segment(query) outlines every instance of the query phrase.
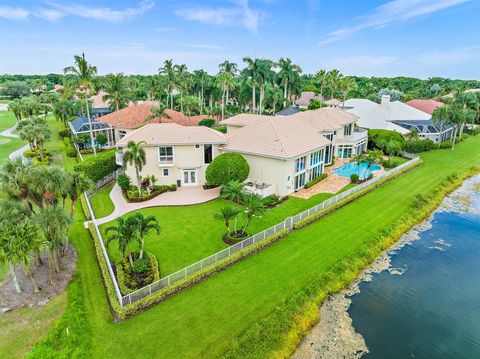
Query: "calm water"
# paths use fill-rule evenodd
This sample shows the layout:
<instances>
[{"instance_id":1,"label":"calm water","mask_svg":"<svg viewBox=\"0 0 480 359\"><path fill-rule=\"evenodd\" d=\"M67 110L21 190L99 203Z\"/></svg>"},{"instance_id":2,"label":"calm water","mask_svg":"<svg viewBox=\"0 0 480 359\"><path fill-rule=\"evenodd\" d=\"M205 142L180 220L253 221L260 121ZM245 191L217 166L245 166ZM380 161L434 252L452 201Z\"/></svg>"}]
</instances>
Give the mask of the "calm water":
<instances>
[{"instance_id":1,"label":"calm water","mask_svg":"<svg viewBox=\"0 0 480 359\"><path fill-rule=\"evenodd\" d=\"M370 351L364 358L480 358L480 216L469 213L448 212L435 214L432 224L432 228L420 234L420 239L405 247L392 257L392 267L404 271L402 275L389 274L388 270L374 276L373 281L360 284L361 292L351 298L352 304L349 311L356 331L363 335ZM480 199L478 194L474 196L474 207L479 208Z\"/></svg>"},{"instance_id":2,"label":"calm water","mask_svg":"<svg viewBox=\"0 0 480 359\"><path fill-rule=\"evenodd\" d=\"M373 170L374 171L382 168L378 165L373 165L367 170L368 164L365 162L360 162L360 170L358 163L352 162L351 163L347 163L343 165L339 168L332 171L337 175L349 178L353 174L359 175L359 178L362 179L367 178Z\"/></svg>"}]
</instances>

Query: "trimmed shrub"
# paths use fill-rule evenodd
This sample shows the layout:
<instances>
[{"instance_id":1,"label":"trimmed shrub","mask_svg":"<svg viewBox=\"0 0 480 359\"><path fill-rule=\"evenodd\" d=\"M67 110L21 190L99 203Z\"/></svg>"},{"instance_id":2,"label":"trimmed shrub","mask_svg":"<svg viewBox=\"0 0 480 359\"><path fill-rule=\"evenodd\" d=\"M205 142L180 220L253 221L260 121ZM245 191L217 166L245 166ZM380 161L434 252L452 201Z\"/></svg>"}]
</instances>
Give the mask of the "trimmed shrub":
<instances>
[{"instance_id":1,"label":"trimmed shrub","mask_svg":"<svg viewBox=\"0 0 480 359\"><path fill-rule=\"evenodd\" d=\"M118 184L122 191L123 192L127 191L131 184L131 180L130 179L127 175L123 174L122 174L118 176L117 180Z\"/></svg>"},{"instance_id":2,"label":"trimmed shrub","mask_svg":"<svg viewBox=\"0 0 480 359\"><path fill-rule=\"evenodd\" d=\"M249 174L250 168L247 162L243 156L237 153L232 153L228 152L220 155L213 159L213 160L207 168L206 173L206 180L209 186L210 185L218 186L226 184L231 181L235 181L244 182Z\"/></svg>"},{"instance_id":3,"label":"trimmed shrub","mask_svg":"<svg viewBox=\"0 0 480 359\"><path fill-rule=\"evenodd\" d=\"M130 185L126 191L125 196L128 202L141 202L149 200L163 193L171 191L176 191L178 187L174 184L172 185L162 185L154 186L150 193L148 193L147 189L141 189L141 196L138 195L138 187Z\"/></svg>"},{"instance_id":4,"label":"trimmed shrub","mask_svg":"<svg viewBox=\"0 0 480 359\"><path fill-rule=\"evenodd\" d=\"M440 149L447 149L452 148L453 143L452 142L451 140L447 140L442 142L441 142L439 146Z\"/></svg>"},{"instance_id":5,"label":"trimmed shrub","mask_svg":"<svg viewBox=\"0 0 480 359\"><path fill-rule=\"evenodd\" d=\"M391 159L389 160L382 160L381 163L383 167L387 169L391 169L396 167L401 164L399 160Z\"/></svg>"},{"instance_id":6,"label":"trimmed shrub","mask_svg":"<svg viewBox=\"0 0 480 359\"><path fill-rule=\"evenodd\" d=\"M46 166L50 164L50 157L45 155L44 154L43 162L40 158L40 156L36 157L33 158L32 161L34 165L39 166Z\"/></svg>"},{"instance_id":7,"label":"trimmed shrub","mask_svg":"<svg viewBox=\"0 0 480 359\"><path fill-rule=\"evenodd\" d=\"M369 144L373 145L378 148L384 149L386 143L393 141L399 142L404 149L406 142L404 136L397 132L388 130L378 129L368 129L368 138Z\"/></svg>"},{"instance_id":8,"label":"trimmed shrub","mask_svg":"<svg viewBox=\"0 0 480 359\"><path fill-rule=\"evenodd\" d=\"M76 157L77 155L77 153L74 147L70 146L66 146L68 147L65 147L65 151L67 156L70 157Z\"/></svg>"},{"instance_id":9,"label":"trimmed shrub","mask_svg":"<svg viewBox=\"0 0 480 359\"><path fill-rule=\"evenodd\" d=\"M354 183L358 183L359 179L359 175L357 174L351 174L350 177L351 182Z\"/></svg>"},{"instance_id":10,"label":"trimmed shrub","mask_svg":"<svg viewBox=\"0 0 480 359\"><path fill-rule=\"evenodd\" d=\"M107 144L108 140L107 136L105 134L101 133L97 135L96 138L97 143L101 146L105 146Z\"/></svg>"},{"instance_id":11,"label":"trimmed shrub","mask_svg":"<svg viewBox=\"0 0 480 359\"><path fill-rule=\"evenodd\" d=\"M328 176L325 172L318 177L311 181L305 184L304 188L308 189L309 188L323 180Z\"/></svg>"},{"instance_id":12,"label":"trimmed shrub","mask_svg":"<svg viewBox=\"0 0 480 359\"><path fill-rule=\"evenodd\" d=\"M117 279L120 290L123 295L129 294L134 291L159 279L160 279L160 273L157 259L154 255L148 252L144 251L144 256L142 260L138 259L134 260L134 268L132 268L127 256L121 259L119 263L116 264ZM144 273L145 275L141 276L141 283L138 283L138 273ZM137 259L139 251L132 254Z\"/></svg>"},{"instance_id":13,"label":"trimmed shrub","mask_svg":"<svg viewBox=\"0 0 480 359\"><path fill-rule=\"evenodd\" d=\"M59 131L59 136L63 138L68 137L72 135L72 133L70 129L66 129Z\"/></svg>"},{"instance_id":14,"label":"trimmed shrub","mask_svg":"<svg viewBox=\"0 0 480 359\"><path fill-rule=\"evenodd\" d=\"M91 157L87 159L83 162L75 166L74 169L77 172L82 172L93 181L96 182L115 171L119 167L116 163L115 158L115 151L107 151L109 152L100 153L95 156Z\"/></svg>"},{"instance_id":15,"label":"trimmed shrub","mask_svg":"<svg viewBox=\"0 0 480 359\"><path fill-rule=\"evenodd\" d=\"M436 147L433 141L429 140L411 140L406 142L405 151L409 153L418 153L432 150Z\"/></svg>"},{"instance_id":16,"label":"trimmed shrub","mask_svg":"<svg viewBox=\"0 0 480 359\"><path fill-rule=\"evenodd\" d=\"M224 134L227 133L227 127L225 126L221 126L217 127L213 127L214 130L224 133Z\"/></svg>"},{"instance_id":17,"label":"trimmed shrub","mask_svg":"<svg viewBox=\"0 0 480 359\"><path fill-rule=\"evenodd\" d=\"M320 102L322 101L315 99L311 99L308 105L308 110L313 110L321 108L326 106L328 105L323 102Z\"/></svg>"},{"instance_id":18,"label":"trimmed shrub","mask_svg":"<svg viewBox=\"0 0 480 359\"><path fill-rule=\"evenodd\" d=\"M216 121L214 119L210 118L204 118L206 119L202 119L199 123L199 126L211 127L210 128L214 126Z\"/></svg>"}]
</instances>

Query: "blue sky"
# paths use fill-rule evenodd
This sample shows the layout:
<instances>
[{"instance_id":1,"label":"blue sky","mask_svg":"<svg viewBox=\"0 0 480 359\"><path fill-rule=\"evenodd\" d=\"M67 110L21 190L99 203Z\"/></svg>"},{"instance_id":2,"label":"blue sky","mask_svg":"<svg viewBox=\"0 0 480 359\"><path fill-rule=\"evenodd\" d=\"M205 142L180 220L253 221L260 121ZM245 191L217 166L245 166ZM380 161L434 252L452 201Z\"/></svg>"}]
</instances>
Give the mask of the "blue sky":
<instances>
[{"instance_id":1,"label":"blue sky","mask_svg":"<svg viewBox=\"0 0 480 359\"><path fill-rule=\"evenodd\" d=\"M173 59L175 63L186 63L190 71L201 67L212 73L217 72L219 63L226 59L240 63L243 56L272 58L289 57L308 73L324 68L328 69L337 68L347 75L390 76L406 75L425 78L435 76L470 79L480 79L480 0L255 0L194 1L172 0L119 0L115 1L95 0L0 0L0 73L38 73L61 72L64 67L71 64L73 55L85 52L87 59L98 67L100 73L118 72L148 74L155 73L165 59Z\"/></svg>"}]
</instances>

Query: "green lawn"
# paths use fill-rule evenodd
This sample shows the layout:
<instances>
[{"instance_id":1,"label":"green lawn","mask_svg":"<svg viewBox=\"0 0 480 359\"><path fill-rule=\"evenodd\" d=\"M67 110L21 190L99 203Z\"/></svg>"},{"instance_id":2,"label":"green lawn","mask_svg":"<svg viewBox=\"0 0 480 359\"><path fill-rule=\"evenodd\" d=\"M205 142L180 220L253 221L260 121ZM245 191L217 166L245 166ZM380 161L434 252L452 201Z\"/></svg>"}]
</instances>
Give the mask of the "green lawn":
<instances>
[{"instance_id":1,"label":"green lawn","mask_svg":"<svg viewBox=\"0 0 480 359\"><path fill-rule=\"evenodd\" d=\"M145 244L146 250L154 253L158 260L161 268L161 276L165 276L196 262L228 246L221 240L226 231L223 221L213 218L219 213L221 208L229 204L222 199L218 199L207 203L192 206L147 208L140 211L145 215L153 215L157 217L161 226L161 234L157 235L153 233L146 239ZM331 194L319 194L307 200L292 197L280 205L272 209L268 209L262 217L253 220L248 230L250 234L257 233L282 221L287 217L297 214L332 196ZM112 242L109 247L109 253L114 261L118 260L120 256L116 243ZM92 204L95 214L98 210L103 212L104 204L98 200ZM102 231L116 221L112 221L101 226ZM104 192L100 197L107 197ZM351 187L347 186L344 190Z\"/></svg>"},{"instance_id":2,"label":"green lawn","mask_svg":"<svg viewBox=\"0 0 480 359\"><path fill-rule=\"evenodd\" d=\"M47 118L48 124L51 131L51 139L44 145L50 152L53 156L53 165L60 165L66 169L73 170L73 167L78 163L76 157L68 157L65 152L64 147L64 143L62 138L58 132L64 129L63 123L57 121L53 115L49 115Z\"/></svg>"},{"instance_id":3,"label":"green lawn","mask_svg":"<svg viewBox=\"0 0 480 359\"><path fill-rule=\"evenodd\" d=\"M54 321L60 318L67 305L67 297L65 291L63 293L52 299L45 305L37 308L24 308L0 315L0 358L24 358L34 344L47 332Z\"/></svg>"},{"instance_id":4,"label":"green lawn","mask_svg":"<svg viewBox=\"0 0 480 359\"><path fill-rule=\"evenodd\" d=\"M10 153L21 147L27 143L17 138L12 138L8 137L0 136L0 163L9 158Z\"/></svg>"},{"instance_id":5,"label":"green lawn","mask_svg":"<svg viewBox=\"0 0 480 359\"><path fill-rule=\"evenodd\" d=\"M114 211L114 207L113 203L110 198L109 195L115 183L113 182L103 188L93 195L90 199L93 210L96 218L101 218L110 215Z\"/></svg>"},{"instance_id":6,"label":"green lawn","mask_svg":"<svg viewBox=\"0 0 480 359\"><path fill-rule=\"evenodd\" d=\"M16 121L16 119L13 113L9 111L0 111L0 131L4 131L4 130L9 128L15 125Z\"/></svg>"},{"instance_id":7,"label":"green lawn","mask_svg":"<svg viewBox=\"0 0 480 359\"><path fill-rule=\"evenodd\" d=\"M293 233L283 240L259 253L240 262L221 273L120 324L113 324L91 240L82 225L81 211L77 211L77 220L72 229L72 238L79 253L78 270L86 307L85 319L90 326L92 335L91 357L114 358L173 358L216 358L237 342L242 333L260 320L271 315L272 311L348 255L358 250L363 242L374 237L409 211L417 194L426 192L455 171L463 171L474 165L480 165L480 136L459 144L455 151L445 150L433 151L422 155L424 162L421 166L299 231ZM203 237L206 233L192 233L192 237ZM261 337L269 333L257 333ZM445 167L445 163L449 163L451 167Z\"/></svg>"}]
</instances>

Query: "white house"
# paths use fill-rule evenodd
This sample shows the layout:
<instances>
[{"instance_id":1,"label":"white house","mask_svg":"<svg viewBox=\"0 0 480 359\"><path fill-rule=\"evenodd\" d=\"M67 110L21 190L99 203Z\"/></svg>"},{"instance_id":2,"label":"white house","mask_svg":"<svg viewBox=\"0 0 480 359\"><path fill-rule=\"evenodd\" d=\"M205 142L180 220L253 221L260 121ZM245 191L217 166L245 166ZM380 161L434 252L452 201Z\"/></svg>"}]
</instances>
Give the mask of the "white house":
<instances>
[{"instance_id":1,"label":"white house","mask_svg":"<svg viewBox=\"0 0 480 359\"><path fill-rule=\"evenodd\" d=\"M358 116L358 126L370 129L384 129L398 132L404 135L408 134L413 131L417 133L420 139L429 139L435 142L441 142L451 137L453 131L451 127L434 124L431 118L431 115L399 101L390 101L390 96L386 95L382 96L380 104L366 99L350 99L345 101L344 110Z\"/></svg>"}]
</instances>

